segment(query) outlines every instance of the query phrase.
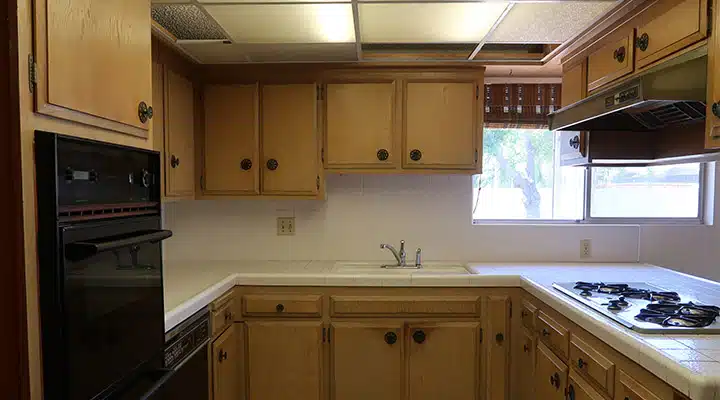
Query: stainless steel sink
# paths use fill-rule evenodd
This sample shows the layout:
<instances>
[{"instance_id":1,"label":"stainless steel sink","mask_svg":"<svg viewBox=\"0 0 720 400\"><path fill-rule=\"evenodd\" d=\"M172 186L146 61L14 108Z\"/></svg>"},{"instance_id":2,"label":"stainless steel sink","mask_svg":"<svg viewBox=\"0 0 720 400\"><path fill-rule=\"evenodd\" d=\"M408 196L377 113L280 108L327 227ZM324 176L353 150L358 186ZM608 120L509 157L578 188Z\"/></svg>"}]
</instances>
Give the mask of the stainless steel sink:
<instances>
[{"instance_id":1,"label":"stainless steel sink","mask_svg":"<svg viewBox=\"0 0 720 400\"><path fill-rule=\"evenodd\" d=\"M350 274L354 275L369 274L396 275L467 275L471 273L465 265L449 263L429 263L423 264L422 268L383 268L382 266L388 264L381 262L340 262L335 265L333 272L341 274Z\"/></svg>"}]
</instances>

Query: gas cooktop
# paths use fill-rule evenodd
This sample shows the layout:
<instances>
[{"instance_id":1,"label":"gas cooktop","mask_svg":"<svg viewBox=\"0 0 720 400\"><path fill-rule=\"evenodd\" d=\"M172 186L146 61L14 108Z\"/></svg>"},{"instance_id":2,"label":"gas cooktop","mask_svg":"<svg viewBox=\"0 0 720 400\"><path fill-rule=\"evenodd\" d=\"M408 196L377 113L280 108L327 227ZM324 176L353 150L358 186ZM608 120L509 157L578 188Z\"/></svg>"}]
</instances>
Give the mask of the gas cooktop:
<instances>
[{"instance_id":1,"label":"gas cooktop","mask_svg":"<svg viewBox=\"0 0 720 400\"><path fill-rule=\"evenodd\" d=\"M720 308L715 306L702 304L689 296L641 282L617 283L587 282L573 282L571 283L553 283L554 288L625 326L633 330L643 333L720 333L720 322L717 318L720 314Z\"/></svg>"}]
</instances>

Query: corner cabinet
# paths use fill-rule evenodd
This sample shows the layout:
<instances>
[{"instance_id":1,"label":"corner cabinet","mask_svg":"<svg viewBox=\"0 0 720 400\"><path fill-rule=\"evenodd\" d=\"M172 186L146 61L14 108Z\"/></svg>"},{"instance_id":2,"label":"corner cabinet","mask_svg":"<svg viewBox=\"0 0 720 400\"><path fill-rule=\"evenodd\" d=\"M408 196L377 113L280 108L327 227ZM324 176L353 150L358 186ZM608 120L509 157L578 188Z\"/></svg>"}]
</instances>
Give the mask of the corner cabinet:
<instances>
[{"instance_id":1,"label":"corner cabinet","mask_svg":"<svg viewBox=\"0 0 720 400\"><path fill-rule=\"evenodd\" d=\"M190 80L166 67L165 82L164 115L164 149L165 197L188 198L194 198L195 192L195 155L194 132L195 123L194 118L194 95L193 84Z\"/></svg>"},{"instance_id":2,"label":"corner cabinet","mask_svg":"<svg viewBox=\"0 0 720 400\"><path fill-rule=\"evenodd\" d=\"M152 117L151 58L151 35L150 0L35 0L35 49L34 60L37 66L37 80L35 89L36 111L43 114L142 138L149 138L149 124ZM108 141L112 142L112 137L108 135Z\"/></svg>"},{"instance_id":3,"label":"corner cabinet","mask_svg":"<svg viewBox=\"0 0 720 400\"><path fill-rule=\"evenodd\" d=\"M212 399L217 400L237 400L244 399L243 390L243 378L240 373L243 362L243 347L241 341L243 334L243 324L232 324L218 337L212 342L211 351L212 376L211 381Z\"/></svg>"}]
</instances>

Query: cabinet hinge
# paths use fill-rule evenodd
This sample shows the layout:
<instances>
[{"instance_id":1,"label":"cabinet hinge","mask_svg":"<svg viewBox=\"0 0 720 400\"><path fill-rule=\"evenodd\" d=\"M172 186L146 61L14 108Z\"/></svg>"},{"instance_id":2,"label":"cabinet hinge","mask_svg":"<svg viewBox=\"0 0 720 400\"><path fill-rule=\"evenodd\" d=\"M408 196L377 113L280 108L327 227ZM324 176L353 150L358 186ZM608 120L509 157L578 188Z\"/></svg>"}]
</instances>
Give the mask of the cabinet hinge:
<instances>
[{"instance_id":1,"label":"cabinet hinge","mask_svg":"<svg viewBox=\"0 0 720 400\"><path fill-rule=\"evenodd\" d=\"M319 84L318 86L317 84L317 100L323 100L324 98L324 91L323 86Z\"/></svg>"},{"instance_id":2,"label":"cabinet hinge","mask_svg":"<svg viewBox=\"0 0 720 400\"><path fill-rule=\"evenodd\" d=\"M200 184L201 190L205 190L205 186L204 177L202 174L200 177Z\"/></svg>"},{"instance_id":3,"label":"cabinet hinge","mask_svg":"<svg viewBox=\"0 0 720 400\"><path fill-rule=\"evenodd\" d=\"M477 148L474 153L474 161L477 165L478 159L478 153L479 155Z\"/></svg>"},{"instance_id":4,"label":"cabinet hinge","mask_svg":"<svg viewBox=\"0 0 720 400\"><path fill-rule=\"evenodd\" d=\"M34 93L35 88L37 84L37 64L34 58L33 54L28 54L28 69L29 89L30 93Z\"/></svg>"},{"instance_id":5,"label":"cabinet hinge","mask_svg":"<svg viewBox=\"0 0 720 400\"><path fill-rule=\"evenodd\" d=\"M483 328L480 328L480 343L483 343Z\"/></svg>"},{"instance_id":6,"label":"cabinet hinge","mask_svg":"<svg viewBox=\"0 0 720 400\"><path fill-rule=\"evenodd\" d=\"M713 20L713 10L712 1L708 1L707 12L708 12L707 17L707 34L709 37L712 32Z\"/></svg>"},{"instance_id":7,"label":"cabinet hinge","mask_svg":"<svg viewBox=\"0 0 720 400\"><path fill-rule=\"evenodd\" d=\"M479 85L476 85L476 99L479 99Z\"/></svg>"},{"instance_id":8,"label":"cabinet hinge","mask_svg":"<svg viewBox=\"0 0 720 400\"><path fill-rule=\"evenodd\" d=\"M324 163L324 148L321 148L321 162Z\"/></svg>"},{"instance_id":9,"label":"cabinet hinge","mask_svg":"<svg viewBox=\"0 0 720 400\"><path fill-rule=\"evenodd\" d=\"M322 342L325 343L326 343L327 339L327 328L323 327L322 330Z\"/></svg>"},{"instance_id":10,"label":"cabinet hinge","mask_svg":"<svg viewBox=\"0 0 720 400\"><path fill-rule=\"evenodd\" d=\"M316 187L319 192L320 189L320 178L318 174L316 177Z\"/></svg>"},{"instance_id":11,"label":"cabinet hinge","mask_svg":"<svg viewBox=\"0 0 720 400\"><path fill-rule=\"evenodd\" d=\"M510 303L509 308L509 317L512 318L513 310L512 303Z\"/></svg>"}]
</instances>

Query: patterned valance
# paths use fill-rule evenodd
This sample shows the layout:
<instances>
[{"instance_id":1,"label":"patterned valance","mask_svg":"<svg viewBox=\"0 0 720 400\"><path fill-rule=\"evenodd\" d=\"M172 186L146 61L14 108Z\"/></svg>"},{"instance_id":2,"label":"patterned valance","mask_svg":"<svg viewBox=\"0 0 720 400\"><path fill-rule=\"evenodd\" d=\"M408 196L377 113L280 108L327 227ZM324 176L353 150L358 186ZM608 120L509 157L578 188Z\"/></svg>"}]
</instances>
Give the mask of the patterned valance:
<instances>
[{"instance_id":1,"label":"patterned valance","mask_svg":"<svg viewBox=\"0 0 720 400\"><path fill-rule=\"evenodd\" d=\"M484 88L484 119L486 126L500 128L529 128L536 129L547 128L548 124L547 114L560 109L561 99L561 84L486 84Z\"/></svg>"}]
</instances>

